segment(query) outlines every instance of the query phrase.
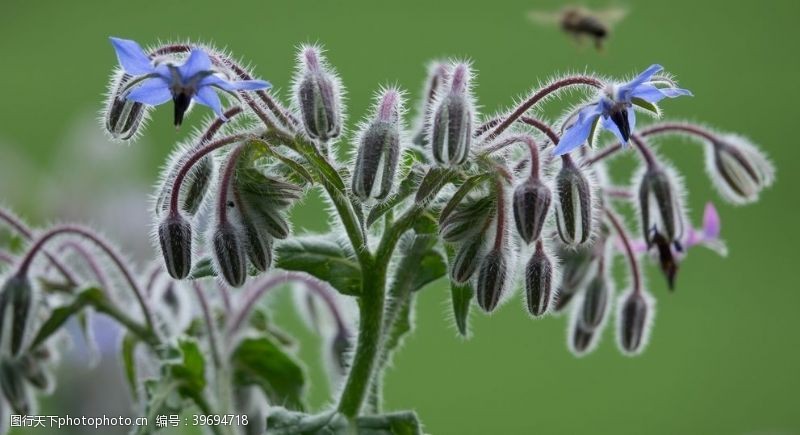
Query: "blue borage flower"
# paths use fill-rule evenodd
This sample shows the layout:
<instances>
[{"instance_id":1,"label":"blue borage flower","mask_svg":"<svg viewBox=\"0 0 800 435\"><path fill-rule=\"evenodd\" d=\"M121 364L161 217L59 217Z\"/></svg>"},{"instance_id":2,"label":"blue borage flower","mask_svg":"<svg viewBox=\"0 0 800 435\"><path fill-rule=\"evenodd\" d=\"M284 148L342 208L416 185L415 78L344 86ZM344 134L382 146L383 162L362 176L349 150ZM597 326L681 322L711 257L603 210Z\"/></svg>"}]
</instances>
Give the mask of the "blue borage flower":
<instances>
[{"instance_id":1,"label":"blue borage flower","mask_svg":"<svg viewBox=\"0 0 800 435\"><path fill-rule=\"evenodd\" d=\"M170 100L174 102L174 122L176 126L181 124L185 113L193 100L212 109L220 119L225 120L222 109L220 99L214 88L229 92L267 89L272 85L264 80L246 80L230 81L219 76L219 71L214 69L212 62L207 53L202 48L193 48L182 65L178 65L168 62L154 62L135 41L111 37L111 42L116 52L120 64L125 73L136 77L132 83L142 83L130 90L125 99L153 106L160 105Z\"/></svg>"},{"instance_id":2,"label":"blue borage flower","mask_svg":"<svg viewBox=\"0 0 800 435\"><path fill-rule=\"evenodd\" d=\"M624 146L628 143L631 133L635 128L635 114L633 106L637 105L652 111L657 111L654 104L665 98L673 98L686 95L691 96L691 91L674 87L657 87L654 80L651 80L655 74L663 70L662 65L654 64L648 68L628 83L609 86L600 96L599 101L581 108L578 112L576 121L567 128L554 151L555 155L563 155L577 148L590 139L597 127L598 123L605 129L611 131Z\"/></svg>"}]
</instances>

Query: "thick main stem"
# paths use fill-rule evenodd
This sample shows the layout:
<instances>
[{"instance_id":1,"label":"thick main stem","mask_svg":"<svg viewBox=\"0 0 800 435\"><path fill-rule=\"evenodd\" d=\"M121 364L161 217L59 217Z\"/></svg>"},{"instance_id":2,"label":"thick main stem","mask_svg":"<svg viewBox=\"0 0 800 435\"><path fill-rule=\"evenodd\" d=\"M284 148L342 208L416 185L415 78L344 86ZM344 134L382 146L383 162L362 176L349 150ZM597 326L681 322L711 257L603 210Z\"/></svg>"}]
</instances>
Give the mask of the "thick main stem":
<instances>
[{"instance_id":1,"label":"thick main stem","mask_svg":"<svg viewBox=\"0 0 800 435\"><path fill-rule=\"evenodd\" d=\"M367 393L373 376L373 371L377 361L383 333L383 317L385 298L385 267L381 267L376 264L371 267L362 267L362 292L360 300L360 319L358 339L354 358L339 402L338 411L348 418L353 419L358 416Z\"/></svg>"}]
</instances>

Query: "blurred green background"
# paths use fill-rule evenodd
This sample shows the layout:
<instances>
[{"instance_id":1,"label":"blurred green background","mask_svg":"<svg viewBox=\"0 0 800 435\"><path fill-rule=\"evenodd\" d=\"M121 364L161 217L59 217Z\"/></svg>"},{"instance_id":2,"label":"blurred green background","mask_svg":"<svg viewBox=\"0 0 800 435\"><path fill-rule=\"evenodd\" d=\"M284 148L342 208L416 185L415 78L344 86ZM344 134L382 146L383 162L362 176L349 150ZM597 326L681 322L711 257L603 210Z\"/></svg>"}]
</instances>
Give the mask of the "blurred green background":
<instances>
[{"instance_id":1,"label":"blurred green background","mask_svg":"<svg viewBox=\"0 0 800 435\"><path fill-rule=\"evenodd\" d=\"M800 306L796 249L800 150L796 144L799 57L797 25L800 3L794 0L760 2L675 0L660 2L630 0L622 4L630 9L604 53L577 47L556 29L534 26L524 18L529 9L559 9L557 1L286 1L40 1L2 0L0 7L0 199L37 223L74 219L97 224L140 256L148 255L146 202L161 163L175 142L188 136L189 127L177 132L171 125L171 108L159 108L144 138L130 146L108 143L95 119L115 56L107 39L112 34L146 43L177 38L198 38L225 46L257 67L256 72L286 93L292 73L295 45L308 41L324 43L347 88L350 120L361 119L377 86L394 82L416 95L423 81L426 60L450 55L473 59L479 72L477 95L486 112L495 111L535 84L560 72L587 69L610 75L630 75L658 61L697 96L664 103L668 117L689 119L745 134L764 147L778 167L778 182L756 206L737 208L721 203L704 176L701 148L674 139L660 148L685 173L694 222L708 199L717 203L731 254L725 260L701 249L693 251L680 273L677 293L671 295L651 265L649 287L658 300L657 321L647 353L635 359L620 356L608 331L596 353L577 360L565 348L565 318L530 321L518 299L490 317L473 315L473 339L457 339L450 317L446 287L441 283L424 291L418 302L417 328L387 376L386 393L388 409L417 409L430 434L612 433L617 434L800 434L800 343L797 319ZM90 384L97 371L76 366L56 395L100 403L90 413L102 416L104 404L123 400L127 390ZM314 200L295 212L297 228L325 229ZM319 407L329 402L322 369L312 364L312 402ZM315 339L305 332L303 356L316 365ZM614 177L625 181L633 159L624 157ZM63 405L53 400L42 410L57 413ZM200 109L189 118L196 125L201 120ZM609 3L591 1L587 5L603 7ZM122 377L112 364L110 377ZM296 318L283 314L291 326Z\"/></svg>"}]
</instances>

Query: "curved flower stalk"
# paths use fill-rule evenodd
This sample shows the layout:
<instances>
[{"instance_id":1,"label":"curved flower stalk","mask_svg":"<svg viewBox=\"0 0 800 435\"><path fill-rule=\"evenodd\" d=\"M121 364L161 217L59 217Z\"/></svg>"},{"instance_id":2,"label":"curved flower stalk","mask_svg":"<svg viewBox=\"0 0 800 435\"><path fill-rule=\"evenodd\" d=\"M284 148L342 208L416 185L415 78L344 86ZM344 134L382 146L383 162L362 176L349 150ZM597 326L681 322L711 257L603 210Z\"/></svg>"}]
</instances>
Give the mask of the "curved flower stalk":
<instances>
[{"instance_id":1,"label":"curved flower stalk","mask_svg":"<svg viewBox=\"0 0 800 435\"><path fill-rule=\"evenodd\" d=\"M92 309L110 315L127 330L121 348L125 376L151 415L164 411L165 404L198 407L203 414L239 414L260 423L253 428L269 433L422 433L414 412L383 412L383 383L386 367L414 326L416 295L430 283L447 276L453 316L459 334L467 337L472 308L491 314L503 308L517 282L524 288L524 311L534 320L567 311L568 349L582 356L599 346L605 327L615 325L618 348L625 355L639 355L650 341L657 291L645 288L645 265L654 260L672 289L688 248L701 245L722 251L719 213L707 205L701 229L692 227L679 171L653 150L653 137L670 133L690 136L705 145L708 173L724 198L738 205L756 201L774 181L776 171L764 153L747 139L689 123L664 122L637 126L636 108L660 114L656 102L689 94L654 65L630 81L607 80L593 74L560 77L530 92L519 104L497 117L483 118L476 111L474 67L466 61L440 61L430 68L420 106L423 114L407 136L404 90L382 87L373 111L359 128L348 129L343 101L344 87L318 46L300 46L290 105L266 92L267 85L227 55L200 43L165 44L146 53L133 41L113 39L122 69L113 76L104 125L112 136L126 141L139 133L149 107L174 100L174 123L179 124L192 101L211 107L216 116L201 132L175 149L164 169L153 207L154 241L161 255L160 265L141 275L112 246L84 227L57 226L40 233L27 231L10 213L0 213L1 220L32 243L14 248L0 245L6 272L0 294L0 371L4 404L26 411L34 401L30 393L44 378L24 373L48 364L28 364L60 331L66 319ZM295 355L298 343L276 325L266 294L288 282L298 283L313 296L300 305L317 321L336 396L330 410L307 409L305 368ZM286 213L313 189L322 191L329 207L319 218L330 222L331 231L311 235L291 226ZM611 157L626 148L630 140L643 164L627 186L611 184ZM49 250L51 239L71 234L100 250L74 250L89 269L71 270L67 249ZM570 87L589 92L573 111L550 114L543 103ZM123 276L140 308L131 314L106 292L111 276ZM355 130L352 162L339 163L327 148L345 145L347 130ZM616 254L625 257L627 286L619 285L609 270ZM611 131L620 142L589 149L599 127ZM136 359L146 359L162 377L156 381L137 371ZM632 202L636 219L626 219L614 212L618 202ZM234 93L238 104L224 108L217 92ZM229 435L237 430L216 425L208 430ZM36 259L46 248L48 267ZM340 309L345 305L357 307L357 314Z\"/></svg>"}]
</instances>

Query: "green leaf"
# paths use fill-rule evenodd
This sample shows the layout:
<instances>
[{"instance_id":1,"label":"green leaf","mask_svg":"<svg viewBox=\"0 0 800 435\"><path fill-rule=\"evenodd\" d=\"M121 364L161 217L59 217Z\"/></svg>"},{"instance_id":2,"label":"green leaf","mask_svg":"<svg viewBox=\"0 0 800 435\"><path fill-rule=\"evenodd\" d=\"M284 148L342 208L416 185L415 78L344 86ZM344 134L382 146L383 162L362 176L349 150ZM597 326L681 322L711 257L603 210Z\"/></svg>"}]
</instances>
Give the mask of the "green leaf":
<instances>
[{"instance_id":1,"label":"green leaf","mask_svg":"<svg viewBox=\"0 0 800 435\"><path fill-rule=\"evenodd\" d=\"M439 167L431 167L420 183L416 196L415 201L420 204L426 204L433 200L436 195L453 177L456 173L455 169Z\"/></svg>"},{"instance_id":2,"label":"green leaf","mask_svg":"<svg viewBox=\"0 0 800 435\"><path fill-rule=\"evenodd\" d=\"M205 359L199 346L196 340L184 339L178 342L178 348L180 352L180 359L175 362L167 362L165 365L166 372L171 379L178 383L178 391L185 397L200 397L206 385L205 368Z\"/></svg>"},{"instance_id":3,"label":"green leaf","mask_svg":"<svg viewBox=\"0 0 800 435\"><path fill-rule=\"evenodd\" d=\"M197 262L194 266L189 276L189 279L199 279L203 278L216 276L216 275L212 261L210 257L204 257Z\"/></svg>"},{"instance_id":4,"label":"green leaf","mask_svg":"<svg viewBox=\"0 0 800 435\"><path fill-rule=\"evenodd\" d=\"M72 303L55 309L50 314L50 316L40 328L32 342L30 348L36 348L45 341L68 321L70 317L81 311L85 307L104 298L103 292L98 288L93 287L84 290L77 294Z\"/></svg>"},{"instance_id":5,"label":"green leaf","mask_svg":"<svg viewBox=\"0 0 800 435\"><path fill-rule=\"evenodd\" d=\"M447 266L441 254L435 250L431 249L425 252L419 260L418 270L413 279L413 283L411 287L411 291L418 291L430 283L433 282L446 275L447 271Z\"/></svg>"},{"instance_id":6,"label":"green leaf","mask_svg":"<svg viewBox=\"0 0 800 435\"><path fill-rule=\"evenodd\" d=\"M286 270L305 272L330 284L344 295L359 295L361 287L361 272L360 267L347 253L340 244L330 238L311 236L295 237L278 244L276 248L276 267Z\"/></svg>"},{"instance_id":7,"label":"green leaf","mask_svg":"<svg viewBox=\"0 0 800 435\"><path fill-rule=\"evenodd\" d=\"M299 179L294 181L313 184L313 180L312 176L301 163L287 156L285 156L269 148L268 153L276 158L282 165L291 170L293 174L299 177ZM290 177L292 175L285 174Z\"/></svg>"},{"instance_id":8,"label":"green leaf","mask_svg":"<svg viewBox=\"0 0 800 435\"><path fill-rule=\"evenodd\" d=\"M445 221L448 217L468 194L483 181L489 177L489 174L480 174L469 178L462 184L441 212L439 219L440 224Z\"/></svg>"},{"instance_id":9,"label":"green leaf","mask_svg":"<svg viewBox=\"0 0 800 435\"><path fill-rule=\"evenodd\" d=\"M131 390L132 397L136 398L138 391L135 357L135 353L136 347L139 342L138 338L134 335L130 333L125 333L122 341L121 350L121 359L122 361L126 379Z\"/></svg>"},{"instance_id":10,"label":"green leaf","mask_svg":"<svg viewBox=\"0 0 800 435\"><path fill-rule=\"evenodd\" d=\"M260 336L256 338L245 338L236 348L231 358L234 374L234 382L240 386L254 385L260 387L272 403L281 403L293 409L304 409L305 380L306 376L303 368L293 357L286 353L274 342L266 336Z\"/></svg>"},{"instance_id":11,"label":"green leaf","mask_svg":"<svg viewBox=\"0 0 800 435\"><path fill-rule=\"evenodd\" d=\"M660 111L658 106L643 99L633 97L631 103L645 110L649 111L653 113L657 116L660 116Z\"/></svg>"}]
</instances>

